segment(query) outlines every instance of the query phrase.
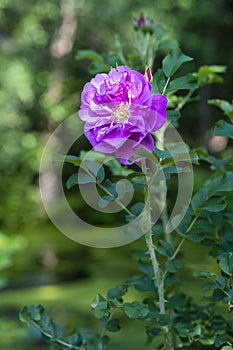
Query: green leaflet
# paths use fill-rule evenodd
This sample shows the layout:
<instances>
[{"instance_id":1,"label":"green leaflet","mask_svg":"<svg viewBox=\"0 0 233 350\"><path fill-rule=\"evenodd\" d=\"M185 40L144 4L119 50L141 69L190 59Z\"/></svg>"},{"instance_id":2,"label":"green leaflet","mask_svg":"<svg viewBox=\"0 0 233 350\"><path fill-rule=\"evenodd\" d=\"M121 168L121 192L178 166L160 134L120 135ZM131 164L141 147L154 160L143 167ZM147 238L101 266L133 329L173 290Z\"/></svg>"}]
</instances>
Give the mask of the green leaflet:
<instances>
[{"instance_id":1,"label":"green leaflet","mask_svg":"<svg viewBox=\"0 0 233 350\"><path fill-rule=\"evenodd\" d=\"M182 53L182 52L179 48L175 48L177 49L174 49L163 59L162 66L164 74L169 78L174 75L179 68L185 63L190 61L194 59Z\"/></svg>"}]
</instances>

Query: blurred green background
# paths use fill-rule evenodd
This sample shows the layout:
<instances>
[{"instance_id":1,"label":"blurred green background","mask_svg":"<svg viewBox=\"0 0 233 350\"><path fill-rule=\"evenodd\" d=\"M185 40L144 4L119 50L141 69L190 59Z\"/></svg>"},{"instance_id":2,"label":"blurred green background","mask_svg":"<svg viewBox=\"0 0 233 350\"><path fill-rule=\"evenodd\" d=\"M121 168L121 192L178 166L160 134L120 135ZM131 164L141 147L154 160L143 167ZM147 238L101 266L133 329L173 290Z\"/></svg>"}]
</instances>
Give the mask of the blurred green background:
<instances>
[{"instance_id":1,"label":"blurred green background","mask_svg":"<svg viewBox=\"0 0 233 350\"><path fill-rule=\"evenodd\" d=\"M153 18L155 22L165 27L171 37L179 41L184 52L196 59L188 65L193 72L202 64L219 64L228 66L224 84L205 87L200 92L202 98L195 108L188 106L184 111L180 131L184 139L194 146L204 145L209 146L209 131L215 120L221 118L221 114L214 108L206 104L207 99L218 97L232 100L233 49L232 45L233 29L233 2L226 0L169 0L157 1L121 0L115 1L53 0L0 0L0 148L0 166L1 170L0 193L1 197L0 216L0 348L6 350L15 349L20 350L47 348L38 334L25 328L18 320L18 313L21 305L42 303L56 320L65 326L68 332L77 326L98 327L90 311L90 303L98 292L105 293L108 288L120 283L137 269L133 260L128 259L131 251L142 243L139 241L123 247L111 249L98 249L82 246L66 238L51 224L41 203L38 184L38 174L39 164L45 143L52 131L66 118L77 111L80 103L80 93L85 83L90 77L87 72L87 62L74 60L76 52L80 49L93 49L99 52L112 50L116 32L120 35L125 42L130 42L133 30L132 19L143 12ZM189 251L188 259L184 256L186 268L184 278L187 292L198 300L199 283L193 280L192 271L197 267L213 268L205 252L198 248L198 255L191 243L186 245L185 251ZM111 350L118 349L128 344L127 350L143 348L146 337L139 330L142 325L136 322L112 338ZM195 179L195 188L200 187L209 172L204 168L197 168ZM129 299L135 297L134 292L130 292ZM131 336L131 344L127 341Z\"/></svg>"}]
</instances>

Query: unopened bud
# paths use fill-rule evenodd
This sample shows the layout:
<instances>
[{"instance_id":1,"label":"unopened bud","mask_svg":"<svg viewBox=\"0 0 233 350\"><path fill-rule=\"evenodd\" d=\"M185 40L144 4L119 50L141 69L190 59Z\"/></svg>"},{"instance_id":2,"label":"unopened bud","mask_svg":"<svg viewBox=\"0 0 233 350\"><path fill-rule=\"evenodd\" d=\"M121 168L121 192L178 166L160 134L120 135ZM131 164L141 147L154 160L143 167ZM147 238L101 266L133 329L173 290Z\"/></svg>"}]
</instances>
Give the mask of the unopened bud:
<instances>
[{"instance_id":1,"label":"unopened bud","mask_svg":"<svg viewBox=\"0 0 233 350\"><path fill-rule=\"evenodd\" d=\"M143 26L145 23L145 18L143 13L142 13L139 18L134 18L133 21L134 26L135 30L140 30Z\"/></svg>"},{"instance_id":2,"label":"unopened bud","mask_svg":"<svg viewBox=\"0 0 233 350\"><path fill-rule=\"evenodd\" d=\"M153 79L153 78L150 67L147 67L145 71L145 74L144 75L146 79L149 83L152 83Z\"/></svg>"},{"instance_id":3,"label":"unopened bud","mask_svg":"<svg viewBox=\"0 0 233 350\"><path fill-rule=\"evenodd\" d=\"M141 14L139 18L134 18L133 21L134 29L136 30L140 30L145 33L153 34L154 32L154 24L153 20L149 17L145 17L144 14Z\"/></svg>"}]
</instances>

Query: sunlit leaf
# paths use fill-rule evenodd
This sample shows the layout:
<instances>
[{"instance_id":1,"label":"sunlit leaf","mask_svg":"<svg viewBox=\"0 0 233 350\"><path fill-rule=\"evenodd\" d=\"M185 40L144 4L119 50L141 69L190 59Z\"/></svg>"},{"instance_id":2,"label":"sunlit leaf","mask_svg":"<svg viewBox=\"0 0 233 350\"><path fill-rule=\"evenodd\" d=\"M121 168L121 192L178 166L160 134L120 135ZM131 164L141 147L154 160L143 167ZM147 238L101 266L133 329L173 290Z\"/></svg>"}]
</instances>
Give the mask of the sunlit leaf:
<instances>
[{"instance_id":1,"label":"sunlit leaf","mask_svg":"<svg viewBox=\"0 0 233 350\"><path fill-rule=\"evenodd\" d=\"M172 50L172 52L167 55L163 60L162 65L164 74L168 77L169 77L173 76L176 72L182 65L183 64L192 60L194 59L184 54L183 54L179 48Z\"/></svg>"},{"instance_id":2,"label":"sunlit leaf","mask_svg":"<svg viewBox=\"0 0 233 350\"><path fill-rule=\"evenodd\" d=\"M225 73L226 70L226 66L208 66L206 65L199 68L197 74L198 85L201 86L208 84L216 83L220 83L223 81L222 77L218 74Z\"/></svg>"}]
</instances>

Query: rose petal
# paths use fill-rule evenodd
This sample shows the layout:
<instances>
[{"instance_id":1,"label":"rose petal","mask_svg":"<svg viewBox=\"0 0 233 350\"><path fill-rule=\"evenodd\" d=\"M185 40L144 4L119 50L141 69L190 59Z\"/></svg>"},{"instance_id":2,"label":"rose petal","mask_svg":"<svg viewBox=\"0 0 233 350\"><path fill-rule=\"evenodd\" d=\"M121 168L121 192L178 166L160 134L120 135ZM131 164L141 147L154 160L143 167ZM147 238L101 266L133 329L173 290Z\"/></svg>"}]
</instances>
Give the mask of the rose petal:
<instances>
[{"instance_id":1,"label":"rose petal","mask_svg":"<svg viewBox=\"0 0 233 350\"><path fill-rule=\"evenodd\" d=\"M85 122L84 130L87 137L95 150L105 153L112 153L125 164L130 157L134 155L137 149L143 148L152 153L154 146L154 140L150 133L157 130L162 127L166 119L166 109L167 101L166 97L160 94L152 94L152 86L146 79L144 75L125 66L120 66L112 70L107 74L97 74L90 82L86 84L81 95L81 106L79 112L79 118Z\"/></svg>"}]
</instances>

